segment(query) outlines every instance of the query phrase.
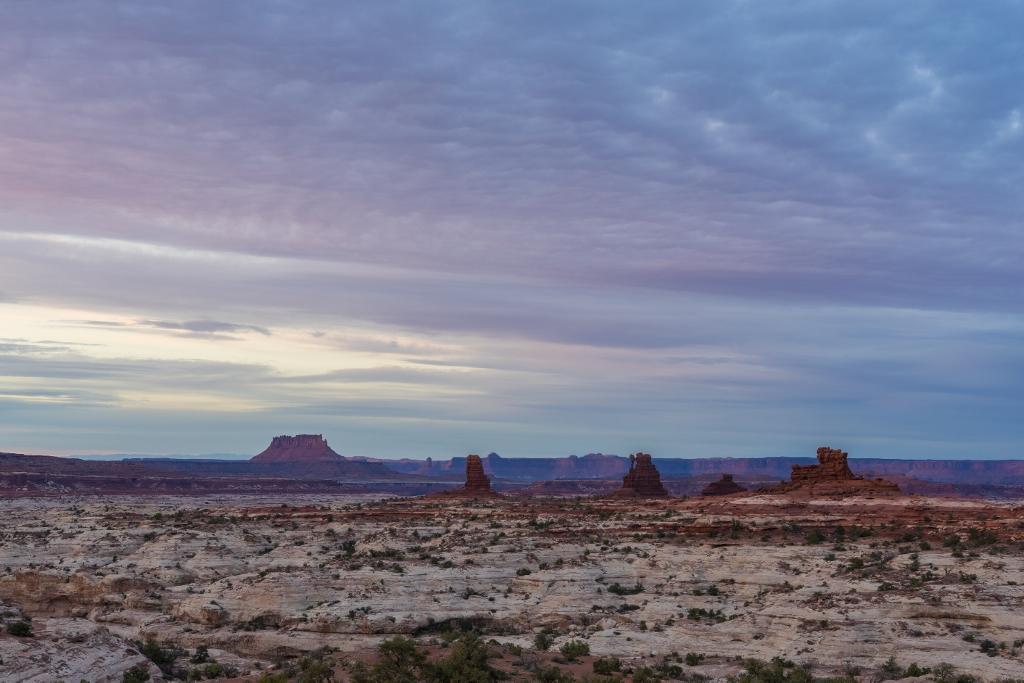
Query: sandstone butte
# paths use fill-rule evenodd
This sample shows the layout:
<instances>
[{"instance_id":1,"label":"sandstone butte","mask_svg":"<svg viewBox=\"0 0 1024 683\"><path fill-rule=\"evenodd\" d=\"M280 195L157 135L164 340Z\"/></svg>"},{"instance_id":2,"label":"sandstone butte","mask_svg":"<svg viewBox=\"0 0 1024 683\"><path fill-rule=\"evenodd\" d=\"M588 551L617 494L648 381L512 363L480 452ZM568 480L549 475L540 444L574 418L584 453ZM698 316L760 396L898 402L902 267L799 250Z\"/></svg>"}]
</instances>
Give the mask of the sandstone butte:
<instances>
[{"instance_id":1,"label":"sandstone butte","mask_svg":"<svg viewBox=\"0 0 1024 683\"><path fill-rule=\"evenodd\" d=\"M639 452L630 455L630 467L623 479L623 484L621 488L610 495L617 497L665 497L669 494L662 484L659 472L653 464L650 454Z\"/></svg>"},{"instance_id":2,"label":"sandstone butte","mask_svg":"<svg viewBox=\"0 0 1024 683\"><path fill-rule=\"evenodd\" d=\"M701 496L715 496L728 495L748 491L745 487L735 482L732 474L722 474L721 479L707 484L701 491Z\"/></svg>"},{"instance_id":3,"label":"sandstone butte","mask_svg":"<svg viewBox=\"0 0 1024 683\"><path fill-rule=\"evenodd\" d=\"M456 489L441 492L432 495L451 497L481 498L486 497L499 497L500 495L492 490L490 480L485 473L482 460L478 454L469 454L466 459L466 480L463 486Z\"/></svg>"},{"instance_id":4,"label":"sandstone butte","mask_svg":"<svg viewBox=\"0 0 1024 683\"><path fill-rule=\"evenodd\" d=\"M865 479L854 474L848 465L848 452L824 446L817 449L818 464L805 466L797 465L792 466L791 480L761 491L771 493L801 493L826 496L836 495L895 494L900 492L898 485L885 479Z\"/></svg>"},{"instance_id":5,"label":"sandstone butte","mask_svg":"<svg viewBox=\"0 0 1024 683\"><path fill-rule=\"evenodd\" d=\"M263 451L252 458L249 462L260 463L297 463L335 461L343 461L342 457L332 449L322 435L303 434L293 436L283 435L274 437L270 445Z\"/></svg>"}]
</instances>

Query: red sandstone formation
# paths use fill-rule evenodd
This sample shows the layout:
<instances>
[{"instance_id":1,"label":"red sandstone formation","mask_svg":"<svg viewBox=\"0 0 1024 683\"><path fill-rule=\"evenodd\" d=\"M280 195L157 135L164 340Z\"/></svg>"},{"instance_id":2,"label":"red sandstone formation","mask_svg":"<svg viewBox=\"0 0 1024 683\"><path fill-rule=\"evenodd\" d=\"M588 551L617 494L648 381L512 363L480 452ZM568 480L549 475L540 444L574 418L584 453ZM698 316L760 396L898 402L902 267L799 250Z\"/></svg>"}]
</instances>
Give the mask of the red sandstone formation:
<instances>
[{"instance_id":1,"label":"red sandstone formation","mask_svg":"<svg viewBox=\"0 0 1024 683\"><path fill-rule=\"evenodd\" d=\"M793 483L815 482L825 480L848 480L856 478L848 464L848 453L841 450L827 447L819 447L817 451L818 464L806 466L793 465L791 479Z\"/></svg>"},{"instance_id":2,"label":"red sandstone formation","mask_svg":"<svg viewBox=\"0 0 1024 683\"><path fill-rule=\"evenodd\" d=\"M630 455L630 469L623 479L623 486L611 495L618 497L664 497L669 495L661 482L660 475L653 463L650 454L640 452Z\"/></svg>"},{"instance_id":3,"label":"red sandstone formation","mask_svg":"<svg viewBox=\"0 0 1024 683\"><path fill-rule=\"evenodd\" d=\"M442 496L473 497L498 497L499 495L491 489L490 480L485 473L483 463L479 455L471 454L466 457L466 481L462 487L436 494Z\"/></svg>"},{"instance_id":4,"label":"red sandstone formation","mask_svg":"<svg viewBox=\"0 0 1024 683\"><path fill-rule=\"evenodd\" d=\"M781 493L802 491L817 495L899 494L900 489L895 483L882 479L865 479L854 474L848 465L848 452L821 446L817 451L818 465L792 465L791 481L765 490L774 493Z\"/></svg>"},{"instance_id":5,"label":"red sandstone formation","mask_svg":"<svg viewBox=\"0 0 1024 683\"><path fill-rule=\"evenodd\" d=\"M491 492L490 480L485 474L482 461L479 455L471 454L467 456L466 465L466 480L464 488L467 492Z\"/></svg>"},{"instance_id":6,"label":"red sandstone formation","mask_svg":"<svg viewBox=\"0 0 1024 683\"><path fill-rule=\"evenodd\" d=\"M712 482L705 486L701 492L701 496L715 496L728 495L747 491L747 489L734 481L732 474L723 474L720 480Z\"/></svg>"},{"instance_id":7,"label":"red sandstone formation","mask_svg":"<svg viewBox=\"0 0 1024 683\"><path fill-rule=\"evenodd\" d=\"M338 461L343 460L341 456L331 449L322 435L301 434L294 436L283 435L274 437L269 447L251 459L250 462L261 463L298 463L332 461Z\"/></svg>"}]
</instances>

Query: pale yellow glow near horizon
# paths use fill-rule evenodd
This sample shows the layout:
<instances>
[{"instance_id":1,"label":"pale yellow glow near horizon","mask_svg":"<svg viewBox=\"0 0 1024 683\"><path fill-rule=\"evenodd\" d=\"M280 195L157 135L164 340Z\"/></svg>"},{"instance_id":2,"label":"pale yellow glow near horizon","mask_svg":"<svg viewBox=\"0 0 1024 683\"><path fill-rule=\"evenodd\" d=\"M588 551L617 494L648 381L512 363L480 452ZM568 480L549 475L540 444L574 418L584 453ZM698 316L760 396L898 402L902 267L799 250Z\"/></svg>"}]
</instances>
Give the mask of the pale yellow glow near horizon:
<instances>
[{"instance_id":1,"label":"pale yellow glow near horizon","mask_svg":"<svg viewBox=\"0 0 1024 683\"><path fill-rule=\"evenodd\" d=\"M305 377L321 377L327 373L380 368L417 368L400 354L348 349L337 339L355 338L381 345L395 344L443 354L451 348L411 336L385 335L361 328L315 332L311 329L268 327L270 334L246 329L215 335L198 335L153 328L138 321L153 320L154 316L115 314L80 308L6 303L0 304L1 339L40 346L34 355L125 361L207 362L258 366L271 375L281 390L270 396L249 395L228 385L219 390L183 391L156 386L144 389L110 386L111 381L98 380L117 395L119 401L135 409L204 410L247 412L289 404L288 396L301 391L308 396L328 397L342 385L349 394L356 384L369 396L382 399L396 393L408 396L428 392L459 394L465 392L441 386L427 387L397 382L320 379L304 383ZM49 378L21 376L3 376L3 394L23 401L63 402L69 400L63 396L32 394L44 389L58 389ZM465 370L440 368L434 371L458 374Z\"/></svg>"},{"instance_id":2,"label":"pale yellow glow near horizon","mask_svg":"<svg viewBox=\"0 0 1024 683\"><path fill-rule=\"evenodd\" d=\"M285 374L304 374L323 371L325 367L366 368L375 366L380 361L376 354L331 347L307 330L274 328L269 335L247 330L222 334L233 339L219 339L211 336L193 335L135 325L140 320L154 319L151 315L128 316L81 309L19 304L0 304L0 318L3 322L3 337L22 339L32 342L56 342L76 346L77 352L96 358L186 360L200 360L267 365ZM123 326L109 328L85 324L78 321L96 321Z\"/></svg>"}]
</instances>

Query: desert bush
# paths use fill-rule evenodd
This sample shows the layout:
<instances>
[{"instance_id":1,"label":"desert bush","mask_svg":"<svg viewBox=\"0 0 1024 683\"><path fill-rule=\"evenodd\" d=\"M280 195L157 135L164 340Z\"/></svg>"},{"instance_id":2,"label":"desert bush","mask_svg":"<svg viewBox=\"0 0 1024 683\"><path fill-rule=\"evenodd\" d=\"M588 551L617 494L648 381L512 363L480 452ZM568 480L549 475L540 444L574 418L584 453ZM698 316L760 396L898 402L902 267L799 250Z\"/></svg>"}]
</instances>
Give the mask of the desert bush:
<instances>
[{"instance_id":1,"label":"desert bush","mask_svg":"<svg viewBox=\"0 0 1024 683\"><path fill-rule=\"evenodd\" d=\"M589 655L590 651L589 645L585 642L581 640L570 640L562 645L559 651L565 657L572 662L580 657Z\"/></svg>"},{"instance_id":2,"label":"desert bush","mask_svg":"<svg viewBox=\"0 0 1024 683\"><path fill-rule=\"evenodd\" d=\"M164 673L169 675L172 673L174 662L179 652L171 648L163 648L154 639L149 639L139 647L139 651L159 668Z\"/></svg>"},{"instance_id":3,"label":"desert bush","mask_svg":"<svg viewBox=\"0 0 1024 683\"><path fill-rule=\"evenodd\" d=\"M819 530L815 529L810 532L805 538L806 543L814 545L823 542L825 538L824 534Z\"/></svg>"},{"instance_id":4,"label":"desert bush","mask_svg":"<svg viewBox=\"0 0 1024 683\"><path fill-rule=\"evenodd\" d=\"M632 679L633 683L658 683L662 680L655 670L648 667L640 667L633 671Z\"/></svg>"},{"instance_id":5,"label":"desert bush","mask_svg":"<svg viewBox=\"0 0 1024 683\"><path fill-rule=\"evenodd\" d=\"M33 632L31 624L28 621L20 620L8 624L6 628L8 633L13 636L20 637L29 637L33 636Z\"/></svg>"},{"instance_id":6,"label":"desert bush","mask_svg":"<svg viewBox=\"0 0 1024 683\"><path fill-rule=\"evenodd\" d=\"M352 683L451 683L457 681L469 683L487 683L504 679L504 674L489 665L490 654L489 647L474 633L464 633L456 639L445 657L435 662L429 661L426 655L412 639L397 637L384 641L379 647L380 660L371 667L356 664L352 670Z\"/></svg>"},{"instance_id":7,"label":"desert bush","mask_svg":"<svg viewBox=\"0 0 1024 683\"><path fill-rule=\"evenodd\" d=\"M644 585L638 581L631 587L626 587L622 586L617 582L608 587L608 592L621 596L638 594L644 591Z\"/></svg>"},{"instance_id":8,"label":"desert bush","mask_svg":"<svg viewBox=\"0 0 1024 683\"><path fill-rule=\"evenodd\" d=\"M125 671L122 676L122 683L145 683L151 679L146 666L138 664Z\"/></svg>"},{"instance_id":9,"label":"desert bush","mask_svg":"<svg viewBox=\"0 0 1024 683\"><path fill-rule=\"evenodd\" d=\"M336 679L334 675L333 668L329 662L324 659L325 651L318 651L306 656L301 659L298 664L299 672L295 679L296 683L333 683Z\"/></svg>"},{"instance_id":10,"label":"desert bush","mask_svg":"<svg viewBox=\"0 0 1024 683\"><path fill-rule=\"evenodd\" d=\"M687 614L687 619L694 621L699 621L703 619L712 620L716 622L721 622L726 620L722 610L709 610L705 608L689 608Z\"/></svg>"},{"instance_id":11,"label":"desert bush","mask_svg":"<svg viewBox=\"0 0 1024 683\"><path fill-rule=\"evenodd\" d=\"M970 528L968 531L968 540L971 545L977 547L986 545L990 545L996 542L999 539L993 531L986 529Z\"/></svg>"},{"instance_id":12,"label":"desert bush","mask_svg":"<svg viewBox=\"0 0 1024 683\"><path fill-rule=\"evenodd\" d=\"M612 657L603 657L593 661L593 669L594 673L599 674L606 675L618 672L621 670L621 662L618 658Z\"/></svg>"},{"instance_id":13,"label":"desert bush","mask_svg":"<svg viewBox=\"0 0 1024 683\"><path fill-rule=\"evenodd\" d=\"M540 683L573 683L576 679L570 674L554 666L548 667L539 667L533 672L534 680Z\"/></svg>"},{"instance_id":14,"label":"desert bush","mask_svg":"<svg viewBox=\"0 0 1024 683\"><path fill-rule=\"evenodd\" d=\"M549 629L545 628L535 636L534 645L537 650L544 651L548 650L554 642L554 633Z\"/></svg>"},{"instance_id":15,"label":"desert bush","mask_svg":"<svg viewBox=\"0 0 1024 683\"><path fill-rule=\"evenodd\" d=\"M805 668L798 666L791 661L776 657L769 662L751 659L744 662L744 673L737 677L736 683L814 683L814 678Z\"/></svg>"}]
</instances>

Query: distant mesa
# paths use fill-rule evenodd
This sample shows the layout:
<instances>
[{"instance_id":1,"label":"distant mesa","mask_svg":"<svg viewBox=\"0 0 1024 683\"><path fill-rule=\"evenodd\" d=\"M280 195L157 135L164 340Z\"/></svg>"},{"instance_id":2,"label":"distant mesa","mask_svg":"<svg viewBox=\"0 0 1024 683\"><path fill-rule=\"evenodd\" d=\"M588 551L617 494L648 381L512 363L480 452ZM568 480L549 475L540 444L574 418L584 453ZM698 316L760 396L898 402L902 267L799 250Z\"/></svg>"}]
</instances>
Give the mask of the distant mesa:
<instances>
[{"instance_id":1,"label":"distant mesa","mask_svg":"<svg viewBox=\"0 0 1024 683\"><path fill-rule=\"evenodd\" d=\"M485 473L483 462L480 456L476 454L471 454L466 457L466 478L463 486L456 489L441 492L435 495L461 497L496 497L500 495L492 490L490 479Z\"/></svg>"},{"instance_id":2,"label":"distant mesa","mask_svg":"<svg viewBox=\"0 0 1024 683\"><path fill-rule=\"evenodd\" d=\"M345 460L340 455L331 449L322 434L301 434L296 436L283 435L274 437L268 447L263 451L249 460L254 463L307 463L336 462Z\"/></svg>"},{"instance_id":3,"label":"distant mesa","mask_svg":"<svg viewBox=\"0 0 1024 683\"><path fill-rule=\"evenodd\" d=\"M667 497L668 493L662 484L659 472L654 465L650 454L640 452L630 455L629 460L630 464L628 472L624 477L622 487L610 495L618 497Z\"/></svg>"},{"instance_id":4,"label":"distant mesa","mask_svg":"<svg viewBox=\"0 0 1024 683\"><path fill-rule=\"evenodd\" d=\"M817 465L792 465L791 482L785 482L764 491L775 493L796 492L803 491L818 495L838 495L881 494L899 493L900 489L896 483L883 479L865 479L854 474L848 463L848 452L824 446L817 449Z\"/></svg>"},{"instance_id":5,"label":"distant mesa","mask_svg":"<svg viewBox=\"0 0 1024 683\"><path fill-rule=\"evenodd\" d=\"M717 496L728 495L747 491L748 489L734 481L732 474L722 474L721 479L707 484L701 491L701 496Z\"/></svg>"}]
</instances>

